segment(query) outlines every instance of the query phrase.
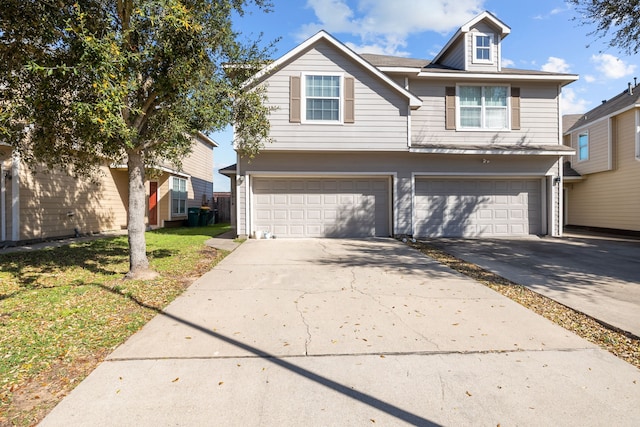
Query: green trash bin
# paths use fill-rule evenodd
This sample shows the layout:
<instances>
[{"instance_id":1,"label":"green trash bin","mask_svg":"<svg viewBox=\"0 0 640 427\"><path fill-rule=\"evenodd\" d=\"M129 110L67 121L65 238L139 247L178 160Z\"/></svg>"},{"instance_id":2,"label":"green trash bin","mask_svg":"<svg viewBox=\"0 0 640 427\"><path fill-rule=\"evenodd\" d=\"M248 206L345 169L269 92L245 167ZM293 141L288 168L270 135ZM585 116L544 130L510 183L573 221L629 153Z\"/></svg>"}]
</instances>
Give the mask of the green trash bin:
<instances>
[{"instance_id":1,"label":"green trash bin","mask_svg":"<svg viewBox=\"0 0 640 427\"><path fill-rule=\"evenodd\" d=\"M201 226L206 226L208 223L208 215L210 211L210 208L206 207L201 207L199 211L199 216L198 225Z\"/></svg>"},{"instance_id":2,"label":"green trash bin","mask_svg":"<svg viewBox=\"0 0 640 427\"><path fill-rule=\"evenodd\" d=\"M194 208L188 208L188 225L189 227L193 227L198 226L198 225L200 210L200 209L196 207Z\"/></svg>"}]
</instances>

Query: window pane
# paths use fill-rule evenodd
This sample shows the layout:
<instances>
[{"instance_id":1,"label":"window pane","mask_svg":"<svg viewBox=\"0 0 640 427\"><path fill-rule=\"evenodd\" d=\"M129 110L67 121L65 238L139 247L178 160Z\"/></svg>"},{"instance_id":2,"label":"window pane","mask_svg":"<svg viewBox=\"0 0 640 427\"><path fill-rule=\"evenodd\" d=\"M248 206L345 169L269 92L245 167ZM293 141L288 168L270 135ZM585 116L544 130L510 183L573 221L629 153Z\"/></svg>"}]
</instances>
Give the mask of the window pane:
<instances>
[{"instance_id":1,"label":"window pane","mask_svg":"<svg viewBox=\"0 0 640 427\"><path fill-rule=\"evenodd\" d=\"M306 118L309 120L332 120L336 121L339 120L339 100L333 99L308 99L307 102Z\"/></svg>"},{"instance_id":2,"label":"window pane","mask_svg":"<svg viewBox=\"0 0 640 427\"><path fill-rule=\"evenodd\" d=\"M579 160L587 160L588 158L588 134L583 134L578 136L578 145L579 151L578 149Z\"/></svg>"},{"instance_id":3,"label":"window pane","mask_svg":"<svg viewBox=\"0 0 640 427\"><path fill-rule=\"evenodd\" d=\"M507 128L507 112L506 108L487 108L485 114L485 127L489 128L498 129L503 129Z\"/></svg>"},{"instance_id":4,"label":"window pane","mask_svg":"<svg viewBox=\"0 0 640 427\"><path fill-rule=\"evenodd\" d=\"M485 105L489 107L500 106L507 107L507 87L485 87Z\"/></svg>"},{"instance_id":5,"label":"window pane","mask_svg":"<svg viewBox=\"0 0 640 427\"><path fill-rule=\"evenodd\" d=\"M481 104L482 88L478 86L470 86L468 87L460 87L459 90L460 104L463 106L480 106Z\"/></svg>"},{"instance_id":6,"label":"window pane","mask_svg":"<svg viewBox=\"0 0 640 427\"><path fill-rule=\"evenodd\" d=\"M488 36L476 36L476 42L478 47L489 47L490 41L490 37Z\"/></svg>"},{"instance_id":7,"label":"window pane","mask_svg":"<svg viewBox=\"0 0 640 427\"><path fill-rule=\"evenodd\" d=\"M477 128L481 127L481 108L463 107L460 110L460 123L461 127L466 127Z\"/></svg>"},{"instance_id":8,"label":"window pane","mask_svg":"<svg viewBox=\"0 0 640 427\"><path fill-rule=\"evenodd\" d=\"M311 97L339 97L340 85L340 80L339 76L306 76L306 96Z\"/></svg>"}]
</instances>

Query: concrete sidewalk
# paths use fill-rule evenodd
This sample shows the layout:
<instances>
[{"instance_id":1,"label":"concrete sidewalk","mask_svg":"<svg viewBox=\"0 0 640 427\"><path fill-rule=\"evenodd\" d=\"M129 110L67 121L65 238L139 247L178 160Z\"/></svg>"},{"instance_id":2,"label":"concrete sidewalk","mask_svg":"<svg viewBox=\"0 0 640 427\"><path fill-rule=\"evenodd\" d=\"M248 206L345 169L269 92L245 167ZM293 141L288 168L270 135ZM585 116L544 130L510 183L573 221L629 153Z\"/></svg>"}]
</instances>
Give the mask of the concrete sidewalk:
<instances>
[{"instance_id":1,"label":"concrete sidewalk","mask_svg":"<svg viewBox=\"0 0 640 427\"><path fill-rule=\"evenodd\" d=\"M185 426L208 425L235 426L344 425L369 426L426 425L636 425L640 417L640 371L486 287L448 269L397 241L387 239L365 240L312 239L306 240L250 240L245 242L118 349L49 414L41 426Z\"/></svg>"}]
</instances>

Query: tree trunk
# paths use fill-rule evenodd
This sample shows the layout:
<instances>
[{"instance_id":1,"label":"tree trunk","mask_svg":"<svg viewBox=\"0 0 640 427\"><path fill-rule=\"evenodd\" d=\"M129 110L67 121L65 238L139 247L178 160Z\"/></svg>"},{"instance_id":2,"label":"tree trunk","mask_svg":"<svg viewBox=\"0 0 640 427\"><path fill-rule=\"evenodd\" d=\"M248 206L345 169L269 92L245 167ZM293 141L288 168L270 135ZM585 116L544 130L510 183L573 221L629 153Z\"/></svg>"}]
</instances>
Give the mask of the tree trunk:
<instances>
[{"instance_id":1,"label":"tree trunk","mask_svg":"<svg viewBox=\"0 0 640 427\"><path fill-rule=\"evenodd\" d=\"M130 267L126 277L133 279L146 279L154 277L149 268L149 264L146 253L145 226L146 196L145 185L145 171L143 154L137 151L131 150L128 153L129 203L128 204L128 235Z\"/></svg>"}]
</instances>

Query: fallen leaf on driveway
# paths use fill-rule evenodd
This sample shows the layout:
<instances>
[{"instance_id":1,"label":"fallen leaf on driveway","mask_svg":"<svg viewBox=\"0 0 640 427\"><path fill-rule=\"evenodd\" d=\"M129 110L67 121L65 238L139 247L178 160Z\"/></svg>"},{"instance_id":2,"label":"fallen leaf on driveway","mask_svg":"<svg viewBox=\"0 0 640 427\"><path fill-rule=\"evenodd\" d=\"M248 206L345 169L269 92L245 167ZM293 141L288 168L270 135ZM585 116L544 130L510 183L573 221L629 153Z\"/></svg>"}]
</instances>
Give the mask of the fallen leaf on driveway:
<instances>
[{"instance_id":1,"label":"fallen leaf on driveway","mask_svg":"<svg viewBox=\"0 0 640 427\"><path fill-rule=\"evenodd\" d=\"M175 378L173 381L172 379L172 383L174 383L178 381L179 381L179 377Z\"/></svg>"}]
</instances>

